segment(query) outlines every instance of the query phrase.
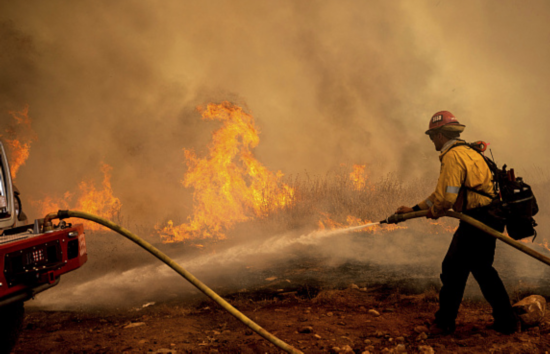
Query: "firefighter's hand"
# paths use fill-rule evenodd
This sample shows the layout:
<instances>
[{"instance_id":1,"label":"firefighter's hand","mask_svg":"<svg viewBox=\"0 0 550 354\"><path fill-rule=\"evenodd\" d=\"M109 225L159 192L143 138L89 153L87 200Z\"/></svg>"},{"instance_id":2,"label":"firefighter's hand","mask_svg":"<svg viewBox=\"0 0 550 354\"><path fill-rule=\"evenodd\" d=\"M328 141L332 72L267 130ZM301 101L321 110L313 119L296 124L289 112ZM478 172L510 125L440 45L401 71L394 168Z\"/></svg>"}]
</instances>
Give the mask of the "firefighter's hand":
<instances>
[{"instance_id":1,"label":"firefighter's hand","mask_svg":"<svg viewBox=\"0 0 550 354\"><path fill-rule=\"evenodd\" d=\"M408 213L415 211L411 208L406 206L402 206L398 208L395 213L397 214Z\"/></svg>"},{"instance_id":2,"label":"firefighter's hand","mask_svg":"<svg viewBox=\"0 0 550 354\"><path fill-rule=\"evenodd\" d=\"M431 219L437 219L440 217L438 216L434 216L432 212L432 211L431 207L428 211L427 216L426 214L426 218Z\"/></svg>"}]
</instances>

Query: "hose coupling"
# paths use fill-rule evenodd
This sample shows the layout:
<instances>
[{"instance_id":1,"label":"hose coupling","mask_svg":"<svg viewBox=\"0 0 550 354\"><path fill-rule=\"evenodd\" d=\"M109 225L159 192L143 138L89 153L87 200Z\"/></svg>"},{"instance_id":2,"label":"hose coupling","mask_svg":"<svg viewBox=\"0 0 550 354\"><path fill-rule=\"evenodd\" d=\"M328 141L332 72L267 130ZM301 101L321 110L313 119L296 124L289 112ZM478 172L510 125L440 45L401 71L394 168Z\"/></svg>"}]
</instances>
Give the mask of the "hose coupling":
<instances>
[{"instance_id":1,"label":"hose coupling","mask_svg":"<svg viewBox=\"0 0 550 354\"><path fill-rule=\"evenodd\" d=\"M43 228L43 232L45 232L52 231L53 230L53 226L51 221L46 221L45 223L44 221Z\"/></svg>"}]
</instances>

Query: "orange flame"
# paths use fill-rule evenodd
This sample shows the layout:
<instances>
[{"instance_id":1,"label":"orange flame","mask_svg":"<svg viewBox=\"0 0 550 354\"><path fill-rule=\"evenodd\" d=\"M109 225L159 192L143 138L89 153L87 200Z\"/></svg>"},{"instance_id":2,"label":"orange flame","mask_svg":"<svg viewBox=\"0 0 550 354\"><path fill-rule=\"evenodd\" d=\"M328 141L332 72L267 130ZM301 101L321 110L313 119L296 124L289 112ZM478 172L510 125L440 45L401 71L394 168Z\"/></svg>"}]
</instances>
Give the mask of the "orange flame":
<instances>
[{"instance_id":1,"label":"orange flame","mask_svg":"<svg viewBox=\"0 0 550 354\"><path fill-rule=\"evenodd\" d=\"M21 166L24 165L29 156L30 148L33 141L37 140L36 134L34 132L31 127L31 121L28 115L29 107L28 105L21 111L9 111L8 114L10 114L14 120L14 125L6 129L7 136L5 139L7 150L10 162L11 179L15 179L18 171Z\"/></svg>"},{"instance_id":2,"label":"orange flame","mask_svg":"<svg viewBox=\"0 0 550 354\"><path fill-rule=\"evenodd\" d=\"M366 165L362 165L354 164L352 167L352 171L349 175L349 179L352 181L354 190L359 191L364 190L367 188L374 192L375 186L370 183L369 178L369 174L366 170ZM346 166L343 163L342 166Z\"/></svg>"},{"instance_id":3,"label":"orange flame","mask_svg":"<svg viewBox=\"0 0 550 354\"><path fill-rule=\"evenodd\" d=\"M532 244L543 249L547 251L550 251L550 246L547 240L546 240L542 242L534 242L534 240L529 237L519 240L519 242L520 242L528 244Z\"/></svg>"},{"instance_id":4,"label":"orange flame","mask_svg":"<svg viewBox=\"0 0 550 354\"><path fill-rule=\"evenodd\" d=\"M82 211L100 216L104 218L111 219L118 216L122 205L119 199L114 197L110 181L112 167L103 163L101 169L103 175L102 190L98 190L93 182L89 181L84 181L79 184L80 195L74 204L71 203L74 196L71 192L66 192L63 198L55 198L47 197L40 201L32 202L40 209L42 216L58 210L71 209ZM91 230L100 230L102 226L95 223L86 221L84 224L86 229Z\"/></svg>"},{"instance_id":5,"label":"orange flame","mask_svg":"<svg viewBox=\"0 0 550 354\"><path fill-rule=\"evenodd\" d=\"M176 242L191 239L224 239L226 231L236 224L256 217L263 218L271 212L289 205L294 199L294 190L280 181L283 175L280 171L273 173L254 158L252 151L259 143L258 130L251 115L244 112L242 108L227 102L219 104L208 104L205 108L197 107L204 120L220 120L224 125L213 133L207 158L199 158L193 150L184 150L188 170L182 183L186 187L193 187L193 214L188 217L188 222L176 227L171 220L164 228L158 230L164 242Z\"/></svg>"},{"instance_id":6,"label":"orange flame","mask_svg":"<svg viewBox=\"0 0 550 354\"><path fill-rule=\"evenodd\" d=\"M357 190L362 190L366 185L366 181L368 176L365 170L366 166L367 165L353 165L353 170L350 174L350 178L353 183L354 189Z\"/></svg>"}]
</instances>

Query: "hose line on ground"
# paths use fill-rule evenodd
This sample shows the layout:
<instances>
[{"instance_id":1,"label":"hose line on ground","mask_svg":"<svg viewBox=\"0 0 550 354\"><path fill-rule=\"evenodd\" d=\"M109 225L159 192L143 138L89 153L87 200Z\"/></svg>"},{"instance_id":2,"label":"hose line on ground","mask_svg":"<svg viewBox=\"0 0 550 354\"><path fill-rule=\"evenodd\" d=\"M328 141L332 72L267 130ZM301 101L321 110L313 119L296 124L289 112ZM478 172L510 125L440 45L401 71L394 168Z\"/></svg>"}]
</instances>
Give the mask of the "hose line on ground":
<instances>
[{"instance_id":1,"label":"hose line on ground","mask_svg":"<svg viewBox=\"0 0 550 354\"><path fill-rule=\"evenodd\" d=\"M92 221L111 229L127 238L140 246L166 264L170 267L239 320L260 335L281 349L289 353L303 353L292 346L284 342L271 334L240 312L217 294L170 258L152 245L132 233L128 230L101 217L83 212L66 210L60 210L59 212L48 214L44 220L44 230L51 229L51 220L57 218L61 219L73 217ZM464 221L498 239L534 258L550 266L550 259L521 243L499 232L471 217L454 211L447 211L446 216L455 218ZM380 223L395 224L407 220L420 217L425 217L428 211L424 210L402 214L395 214L380 222Z\"/></svg>"},{"instance_id":2,"label":"hose line on ground","mask_svg":"<svg viewBox=\"0 0 550 354\"><path fill-rule=\"evenodd\" d=\"M452 217L466 222L477 228L502 241L511 246L536 259L550 266L550 258L545 256L522 243L515 240L471 217L467 215L453 211L447 211L445 216ZM381 223L395 224L406 220L426 216L429 210L423 210L414 212L402 214L395 214L380 222Z\"/></svg>"},{"instance_id":3,"label":"hose line on ground","mask_svg":"<svg viewBox=\"0 0 550 354\"><path fill-rule=\"evenodd\" d=\"M192 284L217 303L224 309L243 323L261 336L288 353L298 354L302 352L292 346L277 338L240 312L216 293L162 252L146 241L135 235L128 230L110 221L95 215L79 211L61 210L58 212L49 214L45 217L44 222L45 228L51 227L51 220L57 218L62 219L72 217L84 219L92 221L102 225L122 235L140 246L173 269Z\"/></svg>"}]
</instances>

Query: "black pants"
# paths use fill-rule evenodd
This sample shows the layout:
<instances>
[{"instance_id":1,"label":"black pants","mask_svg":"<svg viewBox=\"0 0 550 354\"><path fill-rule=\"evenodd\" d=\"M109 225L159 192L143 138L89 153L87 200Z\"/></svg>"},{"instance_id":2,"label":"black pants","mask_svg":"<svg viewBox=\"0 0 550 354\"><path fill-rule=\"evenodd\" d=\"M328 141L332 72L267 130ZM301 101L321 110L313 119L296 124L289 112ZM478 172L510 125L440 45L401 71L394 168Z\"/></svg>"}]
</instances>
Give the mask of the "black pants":
<instances>
[{"instance_id":1,"label":"black pants","mask_svg":"<svg viewBox=\"0 0 550 354\"><path fill-rule=\"evenodd\" d=\"M465 222L461 221L442 264L441 280L443 284L439 297L440 307L436 315L436 322L442 327L454 328L455 322L469 275L471 272L478 283L485 298L492 306L495 323L505 325L515 321L513 312L507 292L497 272L493 267L496 239L471 225ZM474 209L464 213L478 220L500 232L504 231L504 225L488 213L486 208Z\"/></svg>"}]
</instances>

